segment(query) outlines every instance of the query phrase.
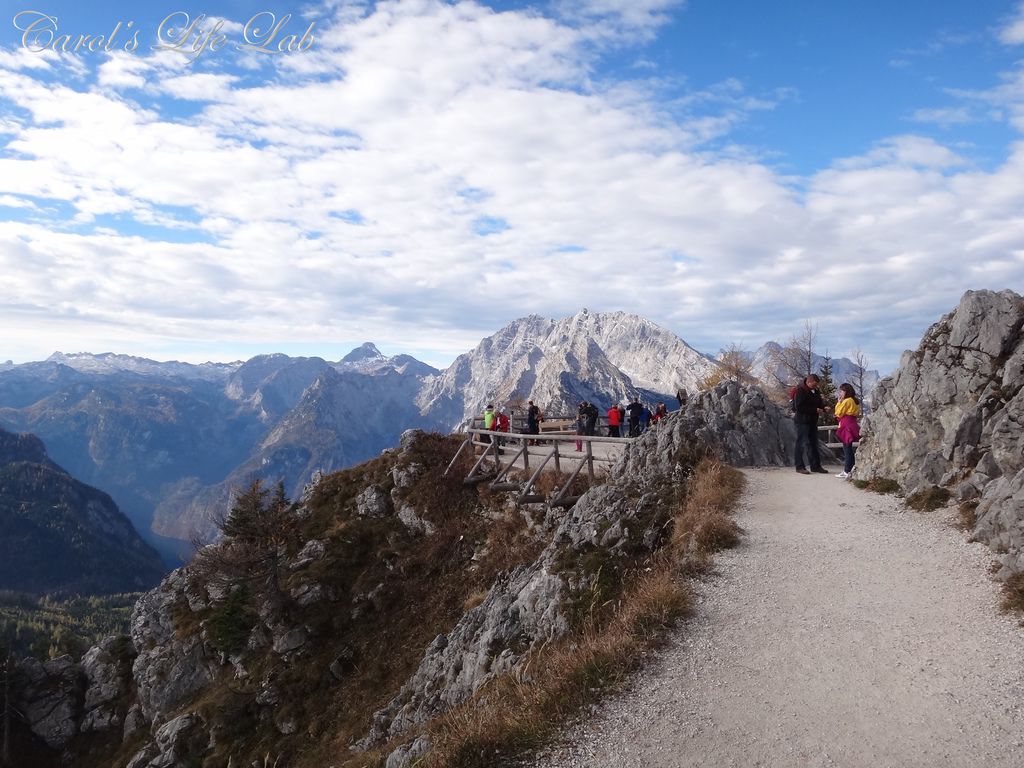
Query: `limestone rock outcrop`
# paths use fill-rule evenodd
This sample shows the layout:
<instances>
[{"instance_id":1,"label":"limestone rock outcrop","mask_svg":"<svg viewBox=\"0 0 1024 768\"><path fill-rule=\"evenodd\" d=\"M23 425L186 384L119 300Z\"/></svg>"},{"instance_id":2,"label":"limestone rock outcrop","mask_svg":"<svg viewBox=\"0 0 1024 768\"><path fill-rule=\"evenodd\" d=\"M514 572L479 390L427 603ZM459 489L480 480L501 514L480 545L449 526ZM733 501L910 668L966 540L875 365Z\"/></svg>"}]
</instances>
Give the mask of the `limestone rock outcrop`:
<instances>
[{"instance_id":1,"label":"limestone rock outcrop","mask_svg":"<svg viewBox=\"0 0 1024 768\"><path fill-rule=\"evenodd\" d=\"M973 537L990 545L1000 557L1002 579L1024 570L1024 346L1024 298L1012 291L967 291L954 311L944 316L926 332L917 350L903 353L898 371L880 383L874 396L874 411L865 424L865 436L857 457L857 475L887 477L898 481L909 494L938 485L951 490L960 501L977 503Z\"/></svg>"},{"instance_id":2,"label":"limestone rock outcrop","mask_svg":"<svg viewBox=\"0 0 1024 768\"><path fill-rule=\"evenodd\" d=\"M663 463L667 460L666 451L672 445L679 444L687 434L693 441L723 461L734 466L785 466L791 464L795 442L795 428L789 415L767 397L758 386L742 386L734 381L725 381L690 398L682 414L672 422L671 439L663 432L655 433L658 439L655 451ZM629 456L645 455L630 451Z\"/></svg>"},{"instance_id":3,"label":"limestone rock outcrop","mask_svg":"<svg viewBox=\"0 0 1024 768\"><path fill-rule=\"evenodd\" d=\"M205 650L202 633L184 635L176 630L174 612L178 603L189 600L186 596L189 589L186 570L180 569L167 576L159 587L144 595L136 605L131 622L131 638L139 652L132 669L138 692L138 702L147 721L157 721L186 698L212 680L218 665Z\"/></svg>"},{"instance_id":4,"label":"limestone rock outcrop","mask_svg":"<svg viewBox=\"0 0 1024 768\"><path fill-rule=\"evenodd\" d=\"M26 659L22 666L22 672L27 682L15 696L15 705L23 715L31 731L53 749L63 749L78 731L78 723L85 691L85 682L81 667L67 655L41 663L34 659Z\"/></svg>"},{"instance_id":5,"label":"limestone rock outcrop","mask_svg":"<svg viewBox=\"0 0 1024 768\"><path fill-rule=\"evenodd\" d=\"M42 662L29 657L20 662L13 696L15 708L21 712L30 731L52 749L61 751L80 733L120 732L125 714L125 702L131 686L131 663L134 652L127 637L107 637L86 653L79 664L68 655Z\"/></svg>"}]
</instances>

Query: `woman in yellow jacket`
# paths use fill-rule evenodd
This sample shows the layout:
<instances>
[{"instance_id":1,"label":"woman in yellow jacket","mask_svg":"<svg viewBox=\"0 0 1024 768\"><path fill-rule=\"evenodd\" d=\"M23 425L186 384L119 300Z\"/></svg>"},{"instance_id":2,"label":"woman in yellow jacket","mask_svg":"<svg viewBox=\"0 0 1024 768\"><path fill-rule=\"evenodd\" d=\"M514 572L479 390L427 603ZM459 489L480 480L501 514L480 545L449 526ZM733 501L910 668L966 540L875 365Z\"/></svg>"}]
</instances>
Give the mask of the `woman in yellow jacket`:
<instances>
[{"instance_id":1,"label":"woman in yellow jacket","mask_svg":"<svg viewBox=\"0 0 1024 768\"><path fill-rule=\"evenodd\" d=\"M855 451L853 443L860 439L860 433L858 420L861 415L861 408L853 387L847 383L842 383L839 388L840 397L835 407L835 415L839 424L836 435L844 447L844 470L836 476L843 479L849 479L855 462Z\"/></svg>"}]
</instances>

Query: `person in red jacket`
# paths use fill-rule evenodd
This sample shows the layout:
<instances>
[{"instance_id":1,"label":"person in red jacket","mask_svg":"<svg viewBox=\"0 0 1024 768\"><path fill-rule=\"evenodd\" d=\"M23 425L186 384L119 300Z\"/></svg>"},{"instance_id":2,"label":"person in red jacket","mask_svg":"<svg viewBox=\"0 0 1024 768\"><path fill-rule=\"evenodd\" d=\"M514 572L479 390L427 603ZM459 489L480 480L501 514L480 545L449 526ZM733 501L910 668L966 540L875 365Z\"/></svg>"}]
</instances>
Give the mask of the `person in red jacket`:
<instances>
[{"instance_id":1,"label":"person in red jacket","mask_svg":"<svg viewBox=\"0 0 1024 768\"><path fill-rule=\"evenodd\" d=\"M608 428L608 437L620 437L621 415L618 404L614 404L607 410Z\"/></svg>"},{"instance_id":2,"label":"person in red jacket","mask_svg":"<svg viewBox=\"0 0 1024 768\"><path fill-rule=\"evenodd\" d=\"M500 432L510 432L510 419L504 408L495 413L493 430ZM500 447L504 444L504 439L498 436L497 442Z\"/></svg>"}]
</instances>

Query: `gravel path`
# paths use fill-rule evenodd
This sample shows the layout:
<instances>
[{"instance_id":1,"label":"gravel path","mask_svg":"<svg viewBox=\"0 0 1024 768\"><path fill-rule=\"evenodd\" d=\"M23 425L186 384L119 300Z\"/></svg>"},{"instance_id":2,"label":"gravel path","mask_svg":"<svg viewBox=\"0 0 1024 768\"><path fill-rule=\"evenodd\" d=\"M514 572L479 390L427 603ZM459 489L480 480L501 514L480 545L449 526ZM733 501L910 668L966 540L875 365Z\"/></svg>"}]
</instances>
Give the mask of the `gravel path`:
<instances>
[{"instance_id":1,"label":"gravel path","mask_svg":"<svg viewBox=\"0 0 1024 768\"><path fill-rule=\"evenodd\" d=\"M948 514L907 512L900 500L863 491L830 475L801 476L791 470L752 470L738 519L748 533L739 549L717 555L715 572L700 585L697 616L680 627L669 644L624 693L605 702L533 763L540 768L730 766L789 766L1021 768L1024 764L1024 632L1016 618L999 613L999 590L986 573L992 554L947 525Z\"/></svg>"}]
</instances>

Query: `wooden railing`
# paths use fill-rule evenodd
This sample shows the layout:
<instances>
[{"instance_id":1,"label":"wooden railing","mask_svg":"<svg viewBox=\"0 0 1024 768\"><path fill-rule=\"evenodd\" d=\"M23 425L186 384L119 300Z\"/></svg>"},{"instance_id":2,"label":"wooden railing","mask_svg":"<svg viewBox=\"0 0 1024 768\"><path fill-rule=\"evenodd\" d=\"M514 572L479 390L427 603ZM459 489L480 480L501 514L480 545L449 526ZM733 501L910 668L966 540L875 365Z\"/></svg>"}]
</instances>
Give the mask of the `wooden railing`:
<instances>
[{"instance_id":1,"label":"wooden railing","mask_svg":"<svg viewBox=\"0 0 1024 768\"><path fill-rule=\"evenodd\" d=\"M841 449L843 444L836 438L835 433L839 425L818 425L819 438L829 449ZM859 446L859 441L854 441L853 446ZM823 432L825 433L824 438L820 438Z\"/></svg>"},{"instance_id":2,"label":"wooden railing","mask_svg":"<svg viewBox=\"0 0 1024 768\"><path fill-rule=\"evenodd\" d=\"M444 472L447 476L463 453L473 447L484 447L463 482L472 485L488 482L491 490L518 490L517 503L533 503L546 501L553 506L570 506L579 498L568 494L572 485L585 467L591 483L596 482L595 463L611 464L633 439L546 432L540 435L494 431L472 428L467 431L467 438ZM549 500L535 491L536 483L542 472L552 463L555 472L561 474L563 463L576 465L568 478ZM508 475L513 468L520 468L530 476L524 481L508 481ZM614 446L613 450L595 451L595 446L602 445ZM580 444L580 451L568 450L566 443ZM531 456L535 459L531 467Z\"/></svg>"}]
</instances>

